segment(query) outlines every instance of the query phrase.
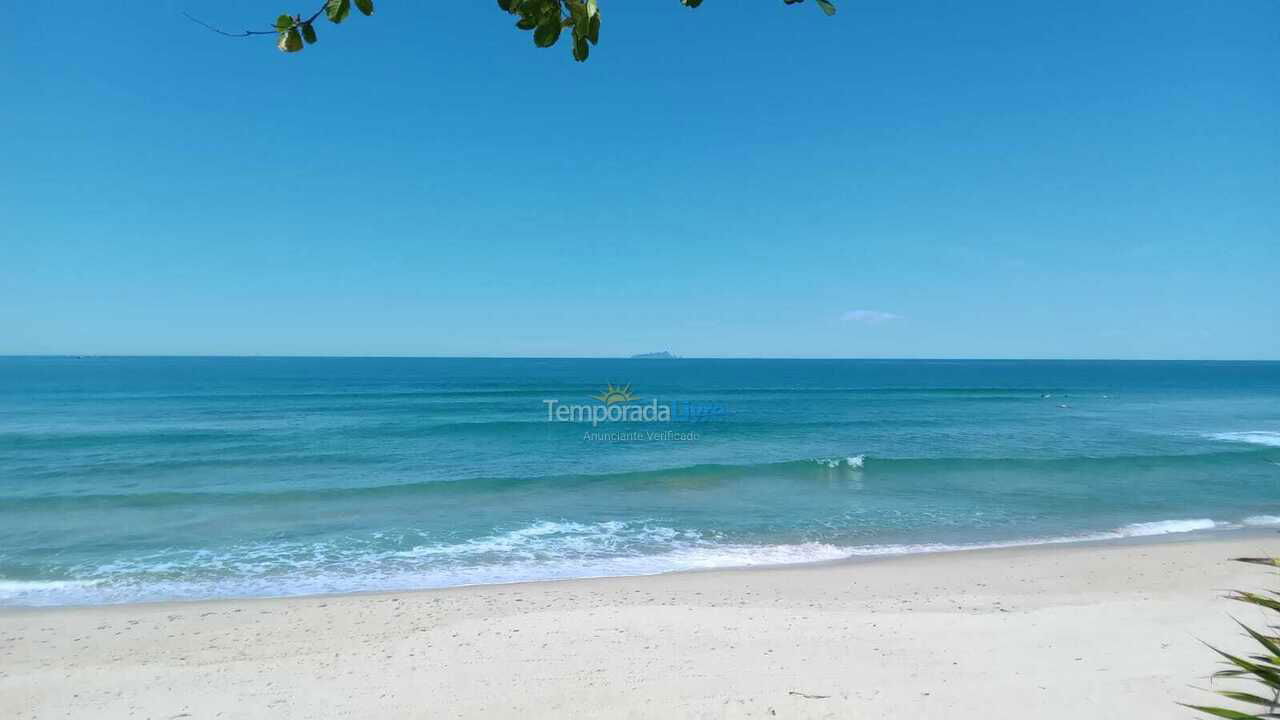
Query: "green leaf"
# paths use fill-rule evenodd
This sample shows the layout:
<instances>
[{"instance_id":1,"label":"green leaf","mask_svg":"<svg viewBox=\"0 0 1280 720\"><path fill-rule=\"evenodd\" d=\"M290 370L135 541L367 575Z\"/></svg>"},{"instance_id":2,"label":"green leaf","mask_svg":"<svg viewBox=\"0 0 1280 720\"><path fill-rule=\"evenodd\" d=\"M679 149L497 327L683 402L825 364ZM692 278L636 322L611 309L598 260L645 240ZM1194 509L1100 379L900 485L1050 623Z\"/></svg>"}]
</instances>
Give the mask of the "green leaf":
<instances>
[{"instance_id":1,"label":"green leaf","mask_svg":"<svg viewBox=\"0 0 1280 720\"><path fill-rule=\"evenodd\" d=\"M373 15L374 9L373 0L354 0L357 7L363 15L368 16Z\"/></svg>"},{"instance_id":2,"label":"green leaf","mask_svg":"<svg viewBox=\"0 0 1280 720\"><path fill-rule=\"evenodd\" d=\"M497 0L499 7L504 11L509 13L513 12L513 4L512 0Z\"/></svg>"},{"instance_id":3,"label":"green leaf","mask_svg":"<svg viewBox=\"0 0 1280 720\"><path fill-rule=\"evenodd\" d=\"M1236 592L1229 596L1229 599L1265 607L1274 611L1280 612L1280 601L1274 600L1270 598L1248 592Z\"/></svg>"},{"instance_id":4,"label":"green leaf","mask_svg":"<svg viewBox=\"0 0 1280 720\"><path fill-rule=\"evenodd\" d=\"M303 47L303 40L297 28L292 28L284 32L280 33L277 46L282 52L291 53L300 51Z\"/></svg>"},{"instance_id":5,"label":"green leaf","mask_svg":"<svg viewBox=\"0 0 1280 720\"><path fill-rule=\"evenodd\" d=\"M588 30L585 36L593 45L598 43L600 27L600 17L597 12L595 15L591 16L588 25Z\"/></svg>"},{"instance_id":6,"label":"green leaf","mask_svg":"<svg viewBox=\"0 0 1280 720\"><path fill-rule=\"evenodd\" d=\"M282 32L286 31L293 26L294 22L293 18L288 15L281 14L277 19L274 26L277 31Z\"/></svg>"},{"instance_id":7,"label":"green leaf","mask_svg":"<svg viewBox=\"0 0 1280 720\"><path fill-rule=\"evenodd\" d=\"M682 4L688 7L692 8L696 8L700 6L703 0L682 0Z\"/></svg>"},{"instance_id":8,"label":"green leaf","mask_svg":"<svg viewBox=\"0 0 1280 720\"><path fill-rule=\"evenodd\" d=\"M829 16L832 16L836 14L837 10L836 6L829 0L816 0L818 4L825 14Z\"/></svg>"},{"instance_id":9,"label":"green leaf","mask_svg":"<svg viewBox=\"0 0 1280 720\"><path fill-rule=\"evenodd\" d=\"M1241 622L1237 620L1237 623L1253 638L1270 652L1272 656L1280 656L1280 647L1273 638L1261 634L1255 631ZM1266 662L1270 663L1271 659L1267 659Z\"/></svg>"},{"instance_id":10,"label":"green leaf","mask_svg":"<svg viewBox=\"0 0 1280 720\"><path fill-rule=\"evenodd\" d=\"M1209 645L1209 647L1223 657L1232 664L1247 672L1262 682L1275 686L1280 687L1280 671L1258 664L1230 654Z\"/></svg>"},{"instance_id":11,"label":"green leaf","mask_svg":"<svg viewBox=\"0 0 1280 720\"><path fill-rule=\"evenodd\" d=\"M301 26L301 33L303 38L307 44L312 44L316 42L317 38L316 33L311 23L307 22Z\"/></svg>"},{"instance_id":12,"label":"green leaf","mask_svg":"<svg viewBox=\"0 0 1280 720\"><path fill-rule=\"evenodd\" d=\"M549 16L537 25L534 32L534 42L539 47L549 47L554 45L559 38L562 26L558 15L553 16Z\"/></svg>"},{"instance_id":13,"label":"green leaf","mask_svg":"<svg viewBox=\"0 0 1280 720\"><path fill-rule=\"evenodd\" d=\"M1255 716L1228 709L1210 707L1184 704L1180 703L1186 707L1213 715L1231 720L1254 720Z\"/></svg>"},{"instance_id":14,"label":"green leaf","mask_svg":"<svg viewBox=\"0 0 1280 720\"><path fill-rule=\"evenodd\" d=\"M334 23L341 23L349 15L351 0L327 0L325 7L325 13L329 20Z\"/></svg>"},{"instance_id":15,"label":"green leaf","mask_svg":"<svg viewBox=\"0 0 1280 720\"><path fill-rule=\"evenodd\" d=\"M1274 567L1280 567L1280 558L1252 558L1242 557L1240 558L1233 558L1233 560L1246 563L1257 564Z\"/></svg>"},{"instance_id":16,"label":"green leaf","mask_svg":"<svg viewBox=\"0 0 1280 720\"><path fill-rule=\"evenodd\" d=\"M1250 693L1231 691L1217 691L1217 694L1241 702L1261 705L1267 708L1271 708L1276 707L1273 698L1266 698Z\"/></svg>"},{"instance_id":17,"label":"green leaf","mask_svg":"<svg viewBox=\"0 0 1280 720\"><path fill-rule=\"evenodd\" d=\"M576 61L580 62L584 62L588 59L590 48L585 37L575 37L573 48L573 56Z\"/></svg>"}]
</instances>

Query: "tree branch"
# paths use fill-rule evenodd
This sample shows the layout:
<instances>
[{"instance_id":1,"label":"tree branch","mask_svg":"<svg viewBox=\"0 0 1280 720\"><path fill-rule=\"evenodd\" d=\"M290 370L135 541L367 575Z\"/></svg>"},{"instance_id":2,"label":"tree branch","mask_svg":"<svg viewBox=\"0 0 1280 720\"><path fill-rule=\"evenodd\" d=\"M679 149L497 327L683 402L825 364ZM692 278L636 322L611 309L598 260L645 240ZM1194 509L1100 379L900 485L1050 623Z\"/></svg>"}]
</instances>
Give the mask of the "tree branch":
<instances>
[{"instance_id":1,"label":"tree branch","mask_svg":"<svg viewBox=\"0 0 1280 720\"><path fill-rule=\"evenodd\" d=\"M216 27L184 11L182 15L191 21L215 33L229 37L249 37L261 35L277 35L280 31L274 28L267 30L245 30L238 32L229 32ZM300 20L301 16L296 16L298 20L296 24L306 24L315 21L325 10L328 5L327 1L321 4L320 8L304 21Z\"/></svg>"},{"instance_id":2,"label":"tree branch","mask_svg":"<svg viewBox=\"0 0 1280 720\"><path fill-rule=\"evenodd\" d=\"M587 60L591 47L597 44L600 30L600 14L596 0L497 0L498 7L509 15L518 16L516 28L530 32L535 45L544 48L556 45L564 29L570 29L573 58L580 62ZM263 30L247 29L237 32L223 30L184 11L182 16L212 32L227 37L277 36L277 49L286 53L294 53L317 41L317 33L313 23L324 13L333 24L340 24L348 17L353 5L362 14L368 16L374 13L374 0L322 0L320 7L306 19L300 14L280 14L274 23ZM826 15L835 15L837 6L831 0L814 0ZM687 8L698 8L705 0L679 0ZM800 4L806 0L783 0L786 5Z\"/></svg>"}]
</instances>

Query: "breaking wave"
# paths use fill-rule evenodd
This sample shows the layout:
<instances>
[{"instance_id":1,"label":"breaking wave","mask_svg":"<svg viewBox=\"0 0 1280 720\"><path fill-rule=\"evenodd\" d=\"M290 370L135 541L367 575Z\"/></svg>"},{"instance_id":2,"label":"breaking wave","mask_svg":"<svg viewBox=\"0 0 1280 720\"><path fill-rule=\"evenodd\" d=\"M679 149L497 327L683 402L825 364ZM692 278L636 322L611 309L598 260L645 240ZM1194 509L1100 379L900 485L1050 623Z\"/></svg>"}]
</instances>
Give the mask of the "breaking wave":
<instances>
[{"instance_id":1,"label":"breaking wave","mask_svg":"<svg viewBox=\"0 0 1280 720\"><path fill-rule=\"evenodd\" d=\"M763 544L726 542L714 533L703 533L644 522L615 521L594 523L543 521L459 543L404 543L405 538L376 533L365 539L347 538L340 542L256 544L213 551L170 551L73 570L82 579L59 581L0 581L0 604L27 606L102 604L223 597L290 596L369 591L407 590L580 578L648 575L666 572L798 564L869 557L1109 540L1235 528L1242 526L1203 518L1134 523L1104 532L1055 537L1034 537L1000 542L949 544L877 544L843 546L822 542ZM1243 525L1277 524L1280 517L1253 516L1242 521ZM399 548L386 550L387 541Z\"/></svg>"}]
</instances>

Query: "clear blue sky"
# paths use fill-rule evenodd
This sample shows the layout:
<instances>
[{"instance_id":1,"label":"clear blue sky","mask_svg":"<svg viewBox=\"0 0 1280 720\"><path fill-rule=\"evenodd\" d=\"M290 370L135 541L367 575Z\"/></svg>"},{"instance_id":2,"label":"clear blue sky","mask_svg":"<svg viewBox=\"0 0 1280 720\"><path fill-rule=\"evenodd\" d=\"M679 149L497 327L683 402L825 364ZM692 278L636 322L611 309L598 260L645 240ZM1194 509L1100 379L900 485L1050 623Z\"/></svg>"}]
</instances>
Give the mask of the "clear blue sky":
<instances>
[{"instance_id":1,"label":"clear blue sky","mask_svg":"<svg viewBox=\"0 0 1280 720\"><path fill-rule=\"evenodd\" d=\"M600 0L605 28L589 63L573 63L566 46L539 51L490 0L421 3L380 0L376 16L320 28L320 43L293 57L275 52L271 39L223 39L182 19L182 9L229 28L266 23L280 10L306 10L318 0L187 2L148 3L24 2L6 8L0 43L0 354L355 354L594 356L668 349L688 356L1280 358L1280 3L1275 0L1130 1L840 0L839 16L768 0L708 0L695 12L671 0Z\"/></svg>"}]
</instances>

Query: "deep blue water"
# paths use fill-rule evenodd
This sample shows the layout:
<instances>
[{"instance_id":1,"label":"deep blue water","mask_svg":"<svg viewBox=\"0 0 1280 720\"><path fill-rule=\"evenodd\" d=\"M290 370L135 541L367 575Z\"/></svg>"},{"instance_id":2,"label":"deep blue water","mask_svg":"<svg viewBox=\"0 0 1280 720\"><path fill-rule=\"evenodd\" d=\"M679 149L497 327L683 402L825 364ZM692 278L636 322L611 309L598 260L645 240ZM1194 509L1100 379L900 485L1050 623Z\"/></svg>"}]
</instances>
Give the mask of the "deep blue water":
<instances>
[{"instance_id":1,"label":"deep blue water","mask_svg":"<svg viewBox=\"0 0 1280 720\"><path fill-rule=\"evenodd\" d=\"M1280 363L1158 362L203 358L0 358L0 604L55 604L404 588L812 560L970 545L1140 535L1280 522ZM620 407L658 404L672 409L670 422L550 422L545 400L594 407L609 383L629 386L637 399Z\"/></svg>"}]
</instances>

